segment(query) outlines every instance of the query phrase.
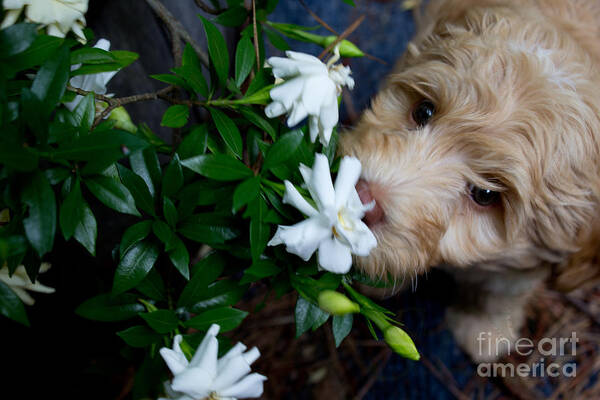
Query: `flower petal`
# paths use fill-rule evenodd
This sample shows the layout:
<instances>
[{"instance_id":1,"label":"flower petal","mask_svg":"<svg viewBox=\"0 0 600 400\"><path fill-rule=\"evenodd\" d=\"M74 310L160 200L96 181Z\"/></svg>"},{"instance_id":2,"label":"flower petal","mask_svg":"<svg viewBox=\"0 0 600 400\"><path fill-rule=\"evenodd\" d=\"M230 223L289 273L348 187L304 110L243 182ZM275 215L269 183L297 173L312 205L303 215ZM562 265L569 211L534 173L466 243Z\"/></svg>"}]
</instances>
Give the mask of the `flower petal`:
<instances>
[{"instance_id":1,"label":"flower petal","mask_svg":"<svg viewBox=\"0 0 600 400\"><path fill-rule=\"evenodd\" d=\"M256 361L260 356L260 352L257 347L253 347L253 348L246 352L242 354L243 357L249 365L250 365Z\"/></svg>"},{"instance_id":2,"label":"flower petal","mask_svg":"<svg viewBox=\"0 0 600 400\"><path fill-rule=\"evenodd\" d=\"M307 117L308 113L302 102L296 101L292 107L291 111L288 116L287 123L288 127L293 127L299 123Z\"/></svg>"},{"instance_id":3,"label":"flower petal","mask_svg":"<svg viewBox=\"0 0 600 400\"><path fill-rule=\"evenodd\" d=\"M311 186L316 196L313 198L317 204L321 213L327 208L334 207L335 203L335 194L329 167L329 162L326 156L322 154L315 154L315 161L312 169L311 180L306 184Z\"/></svg>"},{"instance_id":4,"label":"flower petal","mask_svg":"<svg viewBox=\"0 0 600 400\"><path fill-rule=\"evenodd\" d=\"M284 114L285 113L289 111L284 105L284 104L278 101L273 101L272 103L268 104L265 108L265 115L270 118L274 118Z\"/></svg>"},{"instance_id":5,"label":"flower petal","mask_svg":"<svg viewBox=\"0 0 600 400\"><path fill-rule=\"evenodd\" d=\"M238 356L242 355L245 350L246 350L247 346L240 342L239 342L231 348L224 356L218 359L218 365L217 369L219 374L228 359Z\"/></svg>"},{"instance_id":6,"label":"flower petal","mask_svg":"<svg viewBox=\"0 0 600 400\"><path fill-rule=\"evenodd\" d=\"M339 235L350 245L352 254L360 256L368 256L371 250L377 246L377 240L372 232L365 223L358 219L352 222L352 229L348 230L344 229L340 226L336 226L336 229Z\"/></svg>"},{"instance_id":7,"label":"flower petal","mask_svg":"<svg viewBox=\"0 0 600 400\"><path fill-rule=\"evenodd\" d=\"M350 195L353 191L356 191L355 187L359 179L362 167L360 161L354 157L347 156L342 158L334 187L335 193L335 205L336 209L347 205L349 201Z\"/></svg>"},{"instance_id":8,"label":"flower petal","mask_svg":"<svg viewBox=\"0 0 600 400\"><path fill-rule=\"evenodd\" d=\"M295 103L302 93L304 85L303 79L299 78L295 78L287 81L274 87L269 93L272 100L282 103L286 110L291 110Z\"/></svg>"},{"instance_id":9,"label":"flower petal","mask_svg":"<svg viewBox=\"0 0 600 400\"><path fill-rule=\"evenodd\" d=\"M195 399L202 399L208 396L212 393L211 385L214 378L211 373L212 372L201 368L189 367L178 374L174 376L172 383L172 389L178 392L180 392Z\"/></svg>"},{"instance_id":10,"label":"flower petal","mask_svg":"<svg viewBox=\"0 0 600 400\"><path fill-rule=\"evenodd\" d=\"M263 383L267 378L259 373L252 373L236 384L218 393L220 397L247 398L257 398L261 396L264 390Z\"/></svg>"},{"instance_id":11,"label":"flower petal","mask_svg":"<svg viewBox=\"0 0 600 400\"><path fill-rule=\"evenodd\" d=\"M297 255L307 261L317 249L320 242L331 234L331 227L325 224L317 217L313 217L291 226L279 226L274 236L268 244L270 246L274 246L282 243L286 245L286 250L291 253Z\"/></svg>"},{"instance_id":12,"label":"flower petal","mask_svg":"<svg viewBox=\"0 0 600 400\"><path fill-rule=\"evenodd\" d=\"M304 88L301 95L301 100L309 115L319 115L322 104L325 99L330 99L333 93L334 97L336 93L335 83L327 76L323 75L314 75L306 78Z\"/></svg>"},{"instance_id":13,"label":"flower petal","mask_svg":"<svg viewBox=\"0 0 600 400\"><path fill-rule=\"evenodd\" d=\"M318 261L320 266L324 269L333 273L342 274L346 273L350 270L352 263L350 248L333 237L325 240L320 244L318 254Z\"/></svg>"},{"instance_id":14,"label":"flower petal","mask_svg":"<svg viewBox=\"0 0 600 400\"><path fill-rule=\"evenodd\" d=\"M162 357L166 363L171 372L176 375L182 372L188 366L188 362L184 355L173 350L166 348L161 348L159 352Z\"/></svg>"},{"instance_id":15,"label":"flower petal","mask_svg":"<svg viewBox=\"0 0 600 400\"><path fill-rule=\"evenodd\" d=\"M298 191L291 182L285 180L284 182L286 190L283 198L283 202L291 205L300 211L307 216L312 217L318 215L318 211L314 209L302 195Z\"/></svg>"},{"instance_id":16,"label":"flower petal","mask_svg":"<svg viewBox=\"0 0 600 400\"><path fill-rule=\"evenodd\" d=\"M219 392L231 386L248 374L252 370L244 358L241 356L234 357L228 360L222 370L212 383L211 390Z\"/></svg>"}]
</instances>

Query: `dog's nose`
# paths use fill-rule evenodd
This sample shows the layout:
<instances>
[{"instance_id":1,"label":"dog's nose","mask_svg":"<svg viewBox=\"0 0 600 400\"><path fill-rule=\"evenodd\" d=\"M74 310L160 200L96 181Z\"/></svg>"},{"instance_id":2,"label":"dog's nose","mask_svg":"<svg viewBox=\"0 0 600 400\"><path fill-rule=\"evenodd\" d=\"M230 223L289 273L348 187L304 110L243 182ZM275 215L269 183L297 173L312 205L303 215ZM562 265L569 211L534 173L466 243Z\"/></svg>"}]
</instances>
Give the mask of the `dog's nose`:
<instances>
[{"instance_id":1,"label":"dog's nose","mask_svg":"<svg viewBox=\"0 0 600 400\"><path fill-rule=\"evenodd\" d=\"M368 204L375 200L375 206L371 210L366 212L363 219L366 224L370 227L372 227L382 221L384 217L384 212L377 200L373 195L369 183L361 179L356 186L357 191L360 199L363 204Z\"/></svg>"}]
</instances>

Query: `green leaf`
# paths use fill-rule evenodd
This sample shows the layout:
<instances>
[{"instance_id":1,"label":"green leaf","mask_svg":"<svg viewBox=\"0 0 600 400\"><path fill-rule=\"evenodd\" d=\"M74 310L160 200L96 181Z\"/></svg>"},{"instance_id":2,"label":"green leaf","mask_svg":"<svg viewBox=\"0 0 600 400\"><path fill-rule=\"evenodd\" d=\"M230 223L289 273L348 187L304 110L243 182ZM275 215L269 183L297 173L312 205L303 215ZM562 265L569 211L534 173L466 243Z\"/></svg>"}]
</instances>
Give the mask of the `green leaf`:
<instances>
[{"instance_id":1,"label":"green leaf","mask_svg":"<svg viewBox=\"0 0 600 400\"><path fill-rule=\"evenodd\" d=\"M108 322L127 320L136 316L145 310L144 306L137 302L137 295L125 294L115 295L107 293L89 299L80 305L74 312L80 316L92 320Z\"/></svg>"},{"instance_id":2,"label":"green leaf","mask_svg":"<svg viewBox=\"0 0 600 400\"><path fill-rule=\"evenodd\" d=\"M65 240L69 240L73 236L76 227L80 222L81 216L80 205L82 204L83 200L79 181L77 180L66 197L60 209L60 214L59 223Z\"/></svg>"},{"instance_id":3,"label":"green leaf","mask_svg":"<svg viewBox=\"0 0 600 400\"><path fill-rule=\"evenodd\" d=\"M165 249L169 250L174 236L174 231L164 222L160 220L155 220L152 225L152 230L156 237L165 245Z\"/></svg>"},{"instance_id":4,"label":"green leaf","mask_svg":"<svg viewBox=\"0 0 600 400\"><path fill-rule=\"evenodd\" d=\"M149 145L145 140L138 137L125 131L117 130L109 130L105 131L95 131L88 135L82 136L68 143L62 145L51 153L52 159L60 159L80 161L91 161L99 166L97 160L101 158L103 167L99 167L96 172L101 171L114 162L133 152L143 149Z\"/></svg>"},{"instance_id":5,"label":"green leaf","mask_svg":"<svg viewBox=\"0 0 600 400\"><path fill-rule=\"evenodd\" d=\"M296 338L300 337L305 332L312 328L313 330L324 323L330 315L317 306L300 296L299 296L296 304L295 311L296 333Z\"/></svg>"},{"instance_id":6,"label":"green leaf","mask_svg":"<svg viewBox=\"0 0 600 400\"><path fill-rule=\"evenodd\" d=\"M233 196L233 211L235 212L248 203L253 200L259 195L260 191L260 177L253 177L246 180L239 185L236 189Z\"/></svg>"},{"instance_id":7,"label":"green leaf","mask_svg":"<svg viewBox=\"0 0 600 400\"><path fill-rule=\"evenodd\" d=\"M66 89L66 85L69 78L69 52L67 46L62 46L43 64L37 73L30 90L41 100L45 103L44 113L49 114L55 107L62 97Z\"/></svg>"},{"instance_id":8,"label":"green leaf","mask_svg":"<svg viewBox=\"0 0 600 400\"><path fill-rule=\"evenodd\" d=\"M118 332L116 334L124 340L129 346L137 348L141 348L149 346L156 343L159 343L161 339L161 335L158 334L145 326L139 325L138 326L134 326Z\"/></svg>"},{"instance_id":9,"label":"green leaf","mask_svg":"<svg viewBox=\"0 0 600 400\"><path fill-rule=\"evenodd\" d=\"M176 328L179 321L174 312L170 310L158 310L152 312L140 314L140 317L144 319L149 326L155 331L160 334L165 334L170 332Z\"/></svg>"},{"instance_id":10,"label":"green leaf","mask_svg":"<svg viewBox=\"0 0 600 400\"><path fill-rule=\"evenodd\" d=\"M242 283L253 282L264 278L269 277L276 275L281 272L281 268L279 268L272 260L256 260L251 266L244 271L244 275L240 282Z\"/></svg>"},{"instance_id":11,"label":"green leaf","mask_svg":"<svg viewBox=\"0 0 600 400\"><path fill-rule=\"evenodd\" d=\"M19 171L30 171L36 168L38 164L38 157L27 148L19 144L10 142L0 139L0 163L7 165Z\"/></svg>"},{"instance_id":12,"label":"green leaf","mask_svg":"<svg viewBox=\"0 0 600 400\"><path fill-rule=\"evenodd\" d=\"M179 76L170 74L156 74L154 75L150 75L150 78L172 85L182 87L187 87L187 83L186 83L185 79Z\"/></svg>"},{"instance_id":13,"label":"green leaf","mask_svg":"<svg viewBox=\"0 0 600 400\"><path fill-rule=\"evenodd\" d=\"M19 298L4 282L0 281L0 314L6 317L23 324L24 325L29 326L29 322L27 316L24 305Z\"/></svg>"},{"instance_id":14,"label":"green leaf","mask_svg":"<svg viewBox=\"0 0 600 400\"><path fill-rule=\"evenodd\" d=\"M248 289L248 285L240 285L240 283L236 281L227 279L223 279L210 284L197 298L195 303L185 308L192 313L199 313L211 308L232 306L240 301Z\"/></svg>"},{"instance_id":15,"label":"green leaf","mask_svg":"<svg viewBox=\"0 0 600 400\"><path fill-rule=\"evenodd\" d=\"M140 209L153 216L156 216L155 211L154 201L146 184L142 178L127 168L120 164L116 164L121 180L125 186L130 192L134 199L136 204Z\"/></svg>"},{"instance_id":16,"label":"green leaf","mask_svg":"<svg viewBox=\"0 0 600 400\"><path fill-rule=\"evenodd\" d=\"M239 130L233 121L223 112L215 108L209 108L211 116L221 136L230 150L239 158L242 156L243 146L241 135Z\"/></svg>"},{"instance_id":17,"label":"green leaf","mask_svg":"<svg viewBox=\"0 0 600 400\"><path fill-rule=\"evenodd\" d=\"M269 30L265 30L264 32L266 33L268 39L273 46L279 50L284 51L290 50L291 49L289 45L283 37L282 37L278 34Z\"/></svg>"},{"instance_id":18,"label":"green leaf","mask_svg":"<svg viewBox=\"0 0 600 400\"><path fill-rule=\"evenodd\" d=\"M93 213L87 202L84 199L81 204L80 213L80 219L78 224L76 225L73 237L82 245L86 248L91 255L96 256L96 251L95 253L97 234L97 223Z\"/></svg>"},{"instance_id":19,"label":"green leaf","mask_svg":"<svg viewBox=\"0 0 600 400\"><path fill-rule=\"evenodd\" d=\"M137 290L141 293L147 297L157 301L164 301L166 298L166 290L165 285L161 276L156 269L152 269L148 275L136 286L136 290Z\"/></svg>"},{"instance_id":20,"label":"green leaf","mask_svg":"<svg viewBox=\"0 0 600 400\"><path fill-rule=\"evenodd\" d=\"M220 181L231 181L244 179L252 176L254 172L241 162L231 157L221 154L211 154L198 156L181 161L182 165L203 176Z\"/></svg>"},{"instance_id":21,"label":"green leaf","mask_svg":"<svg viewBox=\"0 0 600 400\"><path fill-rule=\"evenodd\" d=\"M192 305L199 300L208 287L208 285L218 278L225 268L225 263L223 258L217 254L213 253L204 258L193 266L193 273L192 277L183 290L178 300L177 307L183 307Z\"/></svg>"},{"instance_id":22,"label":"green leaf","mask_svg":"<svg viewBox=\"0 0 600 400\"><path fill-rule=\"evenodd\" d=\"M202 21L207 39L208 49L209 55L218 77L222 86L224 86L228 76L229 70L229 58L227 45L224 38L219 30L209 21L199 14L199 17Z\"/></svg>"},{"instance_id":23,"label":"green leaf","mask_svg":"<svg viewBox=\"0 0 600 400\"><path fill-rule=\"evenodd\" d=\"M179 233L187 238L200 243L209 244L223 244L225 241L230 240L238 236L238 232L227 226L201 225L195 222L184 222L178 229Z\"/></svg>"},{"instance_id":24,"label":"green leaf","mask_svg":"<svg viewBox=\"0 0 600 400\"><path fill-rule=\"evenodd\" d=\"M218 324L221 328L220 332L225 332L230 331L239 326L239 325L248 314L247 312L238 309L226 307L212 309L204 312L203 312L187 321L183 324L188 328L192 328L206 331L213 324Z\"/></svg>"},{"instance_id":25,"label":"green leaf","mask_svg":"<svg viewBox=\"0 0 600 400\"><path fill-rule=\"evenodd\" d=\"M135 245L139 242L146 238L150 233L152 229L153 221L149 220L145 220L129 227L125 232L122 237L120 244L120 250L119 248L121 258Z\"/></svg>"},{"instance_id":26,"label":"green leaf","mask_svg":"<svg viewBox=\"0 0 600 400\"><path fill-rule=\"evenodd\" d=\"M45 144L48 139L48 127L46 115L42 112L39 111L44 109L44 105L40 100L32 91L27 88L23 88L21 91L21 98L22 112L21 117L34 134L38 143Z\"/></svg>"},{"instance_id":27,"label":"green leaf","mask_svg":"<svg viewBox=\"0 0 600 400\"><path fill-rule=\"evenodd\" d=\"M253 201L258 204L255 207L255 212L252 216L250 224L250 242L253 261L258 261L266 247L270 237L270 226L263 222L265 216L267 212L267 207L262 197L258 197Z\"/></svg>"},{"instance_id":28,"label":"green leaf","mask_svg":"<svg viewBox=\"0 0 600 400\"><path fill-rule=\"evenodd\" d=\"M341 316L335 315L332 320L332 329L336 346L336 349L351 331L353 323L353 314L349 313Z\"/></svg>"},{"instance_id":29,"label":"green leaf","mask_svg":"<svg viewBox=\"0 0 600 400\"><path fill-rule=\"evenodd\" d=\"M116 58L108 51L99 48L83 47L83 48L72 51L70 55L70 64L94 64L111 63L116 62Z\"/></svg>"},{"instance_id":30,"label":"green leaf","mask_svg":"<svg viewBox=\"0 0 600 400\"><path fill-rule=\"evenodd\" d=\"M148 187L148 188L153 198L159 190L162 174L159 161L155 150L149 147L143 150L132 153L130 160L133 171L143 179Z\"/></svg>"},{"instance_id":31,"label":"green leaf","mask_svg":"<svg viewBox=\"0 0 600 400\"><path fill-rule=\"evenodd\" d=\"M33 248L35 249L40 258L52 249L53 245L57 222L57 215L55 195L46 177L40 172L36 172L29 180L26 184L21 194L21 201L28 206L28 217L23 220L26 235Z\"/></svg>"},{"instance_id":32,"label":"green leaf","mask_svg":"<svg viewBox=\"0 0 600 400\"><path fill-rule=\"evenodd\" d=\"M130 51L118 50L113 50L109 52L115 58L121 69L126 67L133 63L139 58L139 54Z\"/></svg>"},{"instance_id":33,"label":"green leaf","mask_svg":"<svg viewBox=\"0 0 600 400\"><path fill-rule=\"evenodd\" d=\"M275 140L277 135L276 131L270 123L256 113L251 109L247 107L243 107L239 109L239 110L243 116L256 126L262 130L268 133L271 138Z\"/></svg>"},{"instance_id":34,"label":"green leaf","mask_svg":"<svg viewBox=\"0 0 600 400\"><path fill-rule=\"evenodd\" d=\"M266 155L263 167L264 170L268 170L273 167L281 164L290 159L294 154L302 142L304 135L301 130L295 130L285 134L276 142L270 147Z\"/></svg>"},{"instance_id":35,"label":"green leaf","mask_svg":"<svg viewBox=\"0 0 600 400\"><path fill-rule=\"evenodd\" d=\"M173 158L165 170L162 185L162 192L163 196L170 197L177 193L183 185L184 178L179 158L176 153Z\"/></svg>"},{"instance_id":36,"label":"green leaf","mask_svg":"<svg viewBox=\"0 0 600 400\"><path fill-rule=\"evenodd\" d=\"M214 21L219 24L224 26L231 27L236 27L242 25L246 19L248 15L248 10L244 7L238 6L234 6L229 8L225 11L221 13L216 17Z\"/></svg>"},{"instance_id":37,"label":"green leaf","mask_svg":"<svg viewBox=\"0 0 600 400\"><path fill-rule=\"evenodd\" d=\"M169 198L165 197L163 199L163 214L169 225L173 228L175 228L179 218L177 209L172 201Z\"/></svg>"},{"instance_id":38,"label":"green leaf","mask_svg":"<svg viewBox=\"0 0 600 400\"><path fill-rule=\"evenodd\" d=\"M204 154L206 150L207 146L208 131L205 124L194 127L189 134L185 136L183 140L176 151L181 159L187 159L195 156Z\"/></svg>"},{"instance_id":39,"label":"green leaf","mask_svg":"<svg viewBox=\"0 0 600 400\"><path fill-rule=\"evenodd\" d=\"M108 207L120 212L137 216L141 216L135 205L135 201L131 194L128 190L122 183L115 179L104 176L97 175L95 176L89 177L84 180L85 184L95 197Z\"/></svg>"},{"instance_id":40,"label":"green leaf","mask_svg":"<svg viewBox=\"0 0 600 400\"><path fill-rule=\"evenodd\" d=\"M148 240L144 240L134 245L123 257L116 270L113 285L113 293L118 294L133 288L145 278L154 265L160 252L160 248L158 244Z\"/></svg>"},{"instance_id":41,"label":"green leaf","mask_svg":"<svg viewBox=\"0 0 600 400\"><path fill-rule=\"evenodd\" d=\"M190 258L189 253L185 245L181 239L174 234L171 243L172 250L168 251L169 258L173 264L182 275L185 279L189 279L189 268Z\"/></svg>"},{"instance_id":42,"label":"green leaf","mask_svg":"<svg viewBox=\"0 0 600 400\"><path fill-rule=\"evenodd\" d=\"M4 265L8 260L9 258L14 257L20 258L26 253L30 246L24 236L18 235L11 235L9 236L0 236L0 265ZM15 268L10 270L12 271L16 270L16 265Z\"/></svg>"},{"instance_id":43,"label":"green leaf","mask_svg":"<svg viewBox=\"0 0 600 400\"><path fill-rule=\"evenodd\" d=\"M185 105L173 105L168 108L164 114L160 125L173 128L178 128L182 127L187 124L189 116L189 107Z\"/></svg>"},{"instance_id":44,"label":"green leaf","mask_svg":"<svg viewBox=\"0 0 600 400\"><path fill-rule=\"evenodd\" d=\"M96 111L95 104L95 99L94 94L90 93L83 98L72 112L73 119L76 126L80 127L80 132L88 132L91 128L94 121Z\"/></svg>"},{"instance_id":45,"label":"green leaf","mask_svg":"<svg viewBox=\"0 0 600 400\"><path fill-rule=\"evenodd\" d=\"M186 44L183 54L182 61L182 66L178 68L174 68L173 71L184 79L194 92L198 93L205 97L208 97L208 86L202 72L201 64L197 54L190 44Z\"/></svg>"},{"instance_id":46,"label":"green leaf","mask_svg":"<svg viewBox=\"0 0 600 400\"><path fill-rule=\"evenodd\" d=\"M0 58L6 58L15 55L24 51L32 45L37 36L37 25L33 24L19 23L21 24L16 24L0 31Z\"/></svg>"},{"instance_id":47,"label":"green leaf","mask_svg":"<svg viewBox=\"0 0 600 400\"><path fill-rule=\"evenodd\" d=\"M250 39L245 36L238 43L236 51L235 68L235 83L237 87L240 87L250 73L256 60L256 56L254 47Z\"/></svg>"},{"instance_id":48,"label":"green leaf","mask_svg":"<svg viewBox=\"0 0 600 400\"><path fill-rule=\"evenodd\" d=\"M345 3L349 5L354 7L356 6L354 0L341 0Z\"/></svg>"},{"instance_id":49,"label":"green leaf","mask_svg":"<svg viewBox=\"0 0 600 400\"><path fill-rule=\"evenodd\" d=\"M18 71L22 71L31 68L44 62L62 45L64 41L62 38L46 35L39 35L35 40L31 46L24 51L9 58L5 64L5 73L7 76L12 78Z\"/></svg>"}]
</instances>

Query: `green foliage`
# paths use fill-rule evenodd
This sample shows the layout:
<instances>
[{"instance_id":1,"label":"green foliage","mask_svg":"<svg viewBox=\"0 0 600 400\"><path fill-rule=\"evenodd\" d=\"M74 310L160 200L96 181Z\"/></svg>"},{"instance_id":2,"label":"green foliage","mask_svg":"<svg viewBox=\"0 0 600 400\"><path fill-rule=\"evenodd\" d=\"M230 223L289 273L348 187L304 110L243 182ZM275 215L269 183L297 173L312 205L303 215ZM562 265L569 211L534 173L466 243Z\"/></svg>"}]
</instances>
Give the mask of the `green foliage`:
<instances>
[{"instance_id":1,"label":"green foliage","mask_svg":"<svg viewBox=\"0 0 600 400\"><path fill-rule=\"evenodd\" d=\"M369 283L359 275L340 276L319 270L315 258L306 262L280 248L266 246L278 226L296 224L302 217L284 202L284 180L290 180L305 196L298 164L312 165L315 152L322 152L336 166L336 134L327 148L309 141L305 128L289 130L282 119L269 119L263 113L275 81L269 69L265 69L265 39L283 51L290 48L283 36L327 46L337 38L314 34L306 27L268 22L268 15L276 5L275 0L256 1L256 31L252 22L253 14L239 1L232 1L211 21L201 16L209 57L208 62L188 43L173 68L150 77L171 86L154 97L169 104L162 116L160 137L142 122L132 121L121 103L84 90L79 92L68 85L71 77L122 70L139 58L136 53L120 50L107 51L42 34L34 24L17 24L0 31L0 212L11 216L0 224L0 266L5 264L12 274L21 263L34 281L42 262L50 256L59 233L70 245L83 246L92 258L108 244L113 249L112 282L98 282L104 294L93 293L75 311L81 318L114 323L123 344L147 353L134 381L134 398L157 398L155 383L167 379L155 357L158 347L169 343L184 327L204 331L216 322L224 333L239 327L249 313L237 308L240 300L264 284L279 296L289 292L299 293L295 313L297 336L325 325L331 315L318 306L319 294L344 290L375 334L372 322L398 352L412 358L419 356L408 336L395 328L390 312L351 288L352 280ZM0 280L0 314L22 324L29 325L25 307L11 287ZM331 326L337 347L350 332L354 321L351 314L333 316ZM239 36L231 54L222 32L215 25L238 28ZM340 42L342 55L359 57L363 53L348 40ZM109 222L120 229L116 235L105 234ZM114 113L106 120L100 111L109 105ZM166 128L173 128L173 141L163 139ZM63 104L76 98L78 102L72 111ZM111 254L97 254L107 260Z\"/></svg>"}]
</instances>

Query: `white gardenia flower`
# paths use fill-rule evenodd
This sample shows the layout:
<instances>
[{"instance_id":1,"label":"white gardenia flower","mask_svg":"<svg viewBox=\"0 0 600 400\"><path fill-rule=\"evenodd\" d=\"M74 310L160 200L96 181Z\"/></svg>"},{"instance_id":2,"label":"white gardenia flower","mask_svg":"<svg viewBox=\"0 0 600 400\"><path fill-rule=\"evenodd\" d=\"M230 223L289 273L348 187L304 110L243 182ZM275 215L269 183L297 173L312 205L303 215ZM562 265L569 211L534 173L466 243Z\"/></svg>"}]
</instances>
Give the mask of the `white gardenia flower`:
<instances>
[{"instance_id":1,"label":"white gardenia flower","mask_svg":"<svg viewBox=\"0 0 600 400\"><path fill-rule=\"evenodd\" d=\"M83 29L86 23L84 15L87 11L88 7L88 0L3 0L3 5L6 11L5 18L0 26L1 30L15 23L25 7L25 13L26 21L40 24L46 28L47 34L64 38L69 31L73 31L80 42L85 43L86 41Z\"/></svg>"},{"instance_id":2,"label":"white gardenia flower","mask_svg":"<svg viewBox=\"0 0 600 400\"><path fill-rule=\"evenodd\" d=\"M83 90L97 94L104 95L107 93L107 84L115 75L119 71L109 71L100 73L85 75L78 75L70 79L70 85ZM94 47L102 50L109 51L111 44L109 40L101 38L98 41ZM65 106L72 112L83 98L83 96L77 95L73 101L65 103ZM71 66L71 71L79 68L81 64Z\"/></svg>"},{"instance_id":3,"label":"white gardenia flower","mask_svg":"<svg viewBox=\"0 0 600 400\"><path fill-rule=\"evenodd\" d=\"M313 168L300 164L300 170L310 194L316 205L316 208L309 204L289 181L285 181L286 190L283 201L294 206L309 218L292 226L279 226L269 245L285 244L288 252L295 254L307 261L318 248L318 263L323 269L336 273L345 273L350 270L352 263L352 254L366 257L377 244L376 238L365 223L361 221L364 213L374 207L374 202L363 206L355 187L361 172L361 165L359 160L353 157L343 157L334 187L332 183L327 156L316 153Z\"/></svg>"},{"instance_id":4,"label":"white gardenia flower","mask_svg":"<svg viewBox=\"0 0 600 400\"><path fill-rule=\"evenodd\" d=\"M265 113L270 119L288 113L287 125L291 127L308 117L311 140L315 142L317 135L323 145L328 146L333 129L338 122L339 117L337 97L341 92L343 86L354 88L354 80L350 77L351 69L340 64L334 66L331 61L326 65L314 56L298 52L286 51L287 58L279 57L271 57L266 62L272 67L273 74L276 78L284 80L282 84L275 86L270 92L270 96L273 101L265 109ZM333 63L339 59L338 54L332 58Z\"/></svg>"},{"instance_id":5,"label":"white gardenia flower","mask_svg":"<svg viewBox=\"0 0 600 400\"><path fill-rule=\"evenodd\" d=\"M213 324L208 331L189 363L180 347L182 335L175 336L172 349L161 348L160 353L174 376L172 383L165 386L169 399L186 400L232 400L261 397L263 391L263 383L267 378L259 373L251 373L250 365L260 356L259 350L255 347L247 352L244 344L238 343L222 357L217 360L218 344L216 336L220 329L219 325Z\"/></svg>"},{"instance_id":6,"label":"white gardenia flower","mask_svg":"<svg viewBox=\"0 0 600 400\"><path fill-rule=\"evenodd\" d=\"M32 283L27 274L24 266L20 265L15 271L13 275L9 277L9 270L7 266L0 268L0 281L1 281L10 287L10 288L25 304L30 306L34 304L35 300L29 295L26 290L37 292L50 294L55 292L55 289L41 284L36 280L36 282ZM42 263L40 268L39 273L43 273L50 269L51 265L48 263Z\"/></svg>"}]
</instances>

